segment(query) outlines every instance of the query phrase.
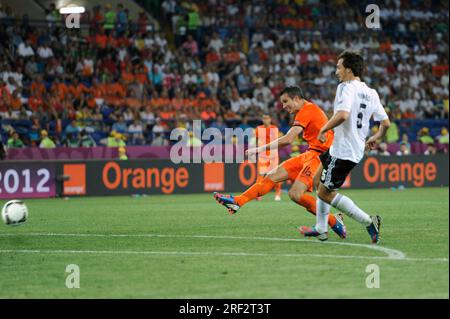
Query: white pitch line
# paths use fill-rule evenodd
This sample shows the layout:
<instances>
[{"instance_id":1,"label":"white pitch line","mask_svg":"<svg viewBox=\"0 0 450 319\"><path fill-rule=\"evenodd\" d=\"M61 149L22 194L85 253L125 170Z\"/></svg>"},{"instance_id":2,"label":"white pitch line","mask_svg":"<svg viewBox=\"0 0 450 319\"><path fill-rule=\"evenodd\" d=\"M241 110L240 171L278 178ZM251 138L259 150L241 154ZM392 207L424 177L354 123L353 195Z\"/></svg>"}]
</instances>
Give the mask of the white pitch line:
<instances>
[{"instance_id":1,"label":"white pitch line","mask_svg":"<svg viewBox=\"0 0 450 319\"><path fill-rule=\"evenodd\" d=\"M51 236L74 237L148 237L171 238L186 238L209 239L218 239L241 240L273 241L300 242L306 242L320 244L336 245L360 247L382 252L388 255L389 259L403 259L407 256L403 252L385 247L376 245L371 245L354 243L336 242L323 242L306 239L285 238L269 237L253 237L231 236L198 235L187 235L165 234L99 234L65 233L4 233L6 234L0 234L0 236Z\"/></svg>"},{"instance_id":2,"label":"white pitch line","mask_svg":"<svg viewBox=\"0 0 450 319\"><path fill-rule=\"evenodd\" d=\"M312 254L276 254L254 253L228 253L206 252L162 252L152 251L148 252L136 251L121 251L116 253L129 254L166 254L182 254L198 255L205 254L209 255L238 256L276 256L297 257L301 256L306 257L328 257L332 258L381 259L419 261L433 261L448 262L448 258L407 258L405 254L401 251L381 246L354 243L336 242L326 242L312 241L308 239L281 238L273 237L253 237L231 236L195 235L156 234L109 234L55 233L0 233L0 237L11 236L50 236L73 237L146 237L173 238L188 238L211 239L249 240L268 241L306 242L319 244L336 245L360 247L382 252L387 254L387 257L374 256L340 255ZM84 253L114 253L114 251L89 251L55 250L55 252ZM13 250L17 252L44 252L40 250ZM9 250L2 250L1 252L13 252ZM48 253L52 251L44 251Z\"/></svg>"}]
</instances>

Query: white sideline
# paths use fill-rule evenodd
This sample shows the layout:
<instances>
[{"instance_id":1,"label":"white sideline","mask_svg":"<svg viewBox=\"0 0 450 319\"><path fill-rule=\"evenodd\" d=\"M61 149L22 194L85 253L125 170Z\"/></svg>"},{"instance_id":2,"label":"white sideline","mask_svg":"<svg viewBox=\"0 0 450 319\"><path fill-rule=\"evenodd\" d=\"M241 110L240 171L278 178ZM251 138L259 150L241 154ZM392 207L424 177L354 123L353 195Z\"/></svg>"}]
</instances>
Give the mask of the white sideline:
<instances>
[{"instance_id":1,"label":"white sideline","mask_svg":"<svg viewBox=\"0 0 450 319\"><path fill-rule=\"evenodd\" d=\"M336 245L360 247L369 249L385 253L387 257L379 256L338 255L328 254L280 254L258 253L232 252L228 253L212 252L166 251L118 251L86 250L29 250L25 249L11 250L0 250L0 253L67 253L106 254L130 254L153 255L203 255L226 256L268 256L291 257L311 257L334 258L361 259L381 259L394 260L417 261L427 261L448 262L448 258L409 258L401 251L381 246L354 243L338 242L322 242L306 239L283 238L271 237L252 237L230 236L196 235L181 235L159 234L119 234L57 233L0 233L0 237L13 236L45 236L54 237L58 236L63 237L146 237L173 238L188 238L211 239L247 240L268 241L280 241L303 242L330 245Z\"/></svg>"}]
</instances>

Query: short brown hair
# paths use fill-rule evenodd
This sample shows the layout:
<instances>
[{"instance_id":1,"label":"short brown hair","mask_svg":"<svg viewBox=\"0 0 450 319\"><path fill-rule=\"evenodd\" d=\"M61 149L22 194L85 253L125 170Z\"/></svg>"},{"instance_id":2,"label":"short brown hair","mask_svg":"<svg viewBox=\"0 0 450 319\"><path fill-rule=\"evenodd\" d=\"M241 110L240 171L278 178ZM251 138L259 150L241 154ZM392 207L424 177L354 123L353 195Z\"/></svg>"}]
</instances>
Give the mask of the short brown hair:
<instances>
[{"instance_id":1,"label":"short brown hair","mask_svg":"<svg viewBox=\"0 0 450 319\"><path fill-rule=\"evenodd\" d=\"M291 99L295 98L297 96L303 99L306 99L305 95L303 91L300 87L296 86L288 86L282 90L279 96L281 97L283 94L287 94Z\"/></svg>"},{"instance_id":2,"label":"short brown hair","mask_svg":"<svg viewBox=\"0 0 450 319\"><path fill-rule=\"evenodd\" d=\"M338 60L342 58L343 60L343 66L352 70L354 76L359 77L362 75L364 67L364 60L360 53L355 51L345 50L338 56Z\"/></svg>"}]
</instances>

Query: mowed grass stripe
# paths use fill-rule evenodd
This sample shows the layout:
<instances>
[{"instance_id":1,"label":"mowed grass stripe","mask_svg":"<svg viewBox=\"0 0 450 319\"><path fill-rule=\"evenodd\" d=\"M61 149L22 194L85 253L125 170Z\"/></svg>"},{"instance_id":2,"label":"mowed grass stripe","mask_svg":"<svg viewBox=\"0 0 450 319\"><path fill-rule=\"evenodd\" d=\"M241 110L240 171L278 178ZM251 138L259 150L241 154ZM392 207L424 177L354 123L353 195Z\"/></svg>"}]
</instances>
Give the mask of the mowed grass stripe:
<instances>
[{"instance_id":1,"label":"mowed grass stripe","mask_svg":"<svg viewBox=\"0 0 450 319\"><path fill-rule=\"evenodd\" d=\"M402 258L397 258L378 256L343 255L323 254L314 254L274 253L222 252L206 252L184 251L130 251L98 250L32 250L20 249L10 250L4 249L6 250L0 250L0 253L20 253L43 254L101 254L124 255L148 255L171 256L219 256L242 257L296 257L329 258L358 259L381 260L409 261L420 262L441 262L448 263L448 258L410 258L406 257Z\"/></svg>"}]
</instances>

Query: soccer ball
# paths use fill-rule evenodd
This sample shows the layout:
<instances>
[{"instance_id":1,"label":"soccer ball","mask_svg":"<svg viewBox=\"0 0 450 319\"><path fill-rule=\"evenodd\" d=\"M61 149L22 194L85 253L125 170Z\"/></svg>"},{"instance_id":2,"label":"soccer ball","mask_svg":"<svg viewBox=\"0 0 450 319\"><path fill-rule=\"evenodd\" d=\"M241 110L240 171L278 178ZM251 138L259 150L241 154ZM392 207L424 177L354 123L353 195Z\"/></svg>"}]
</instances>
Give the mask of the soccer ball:
<instances>
[{"instance_id":1,"label":"soccer ball","mask_svg":"<svg viewBox=\"0 0 450 319\"><path fill-rule=\"evenodd\" d=\"M6 225L17 226L23 224L27 220L28 216L28 210L26 206L23 201L17 200L8 201L3 207L1 213L3 221Z\"/></svg>"}]
</instances>

